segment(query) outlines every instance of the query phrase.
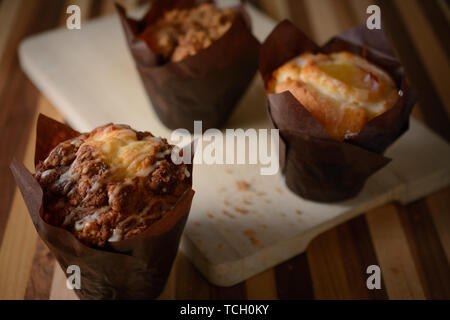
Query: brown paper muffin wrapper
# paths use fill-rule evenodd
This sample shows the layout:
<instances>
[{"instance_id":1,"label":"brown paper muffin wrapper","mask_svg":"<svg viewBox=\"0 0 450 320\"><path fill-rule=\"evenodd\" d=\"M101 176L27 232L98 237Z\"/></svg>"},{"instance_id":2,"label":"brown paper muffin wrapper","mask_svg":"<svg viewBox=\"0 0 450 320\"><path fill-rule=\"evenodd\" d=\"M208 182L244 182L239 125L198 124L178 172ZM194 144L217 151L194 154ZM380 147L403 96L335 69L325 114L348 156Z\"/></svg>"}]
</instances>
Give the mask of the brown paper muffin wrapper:
<instances>
[{"instance_id":1,"label":"brown paper muffin wrapper","mask_svg":"<svg viewBox=\"0 0 450 320\"><path fill-rule=\"evenodd\" d=\"M120 6L116 5L123 27L128 45L148 96L158 116L164 125L171 129L186 128L192 132L194 120L203 120L203 129L221 127L227 119L250 83L257 70L260 44L256 38L252 35L249 17L242 6L235 7L236 16L230 28L222 37L215 41L207 48L178 62L164 62L153 52L139 36L145 27L156 21L165 11L175 8L189 8L206 1L192 0L158 0L152 3L151 9L141 21L136 21L126 17L124 9Z\"/></svg>"},{"instance_id":2,"label":"brown paper muffin wrapper","mask_svg":"<svg viewBox=\"0 0 450 320\"><path fill-rule=\"evenodd\" d=\"M288 91L277 94L267 93L267 110L269 119L274 127L280 129L280 166L284 175L286 184L293 192L307 199L325 202L339 201L356 196L362 188L368 177L383 167L391 160L383 156L384 150L407 130L409 125L409 116L416 100L416 94L408 87L402 66L395 58L387 37L382 30L368 30L365 25L360 25L336 36L320 47L290 22L286 20L278 24L262 45L260 56L259 69L266 87L276 69L286 62L307 51L329 53L345 50L363 57L387 71L392 76L402 93L395 105L389 110L369 121L354 139L341 142L332 139L320 124L296 98Z\"/></svg>"},{"instance_id":3,"label":"brown paper muffin wrapper","mask_svg":"<svg viewBox=\"0 0 450 320\"><path fill-rule=\"evenodd\" d=\"M14 159L10 166L17 184L23 196L31 218L40 237L47 245L64 271L71 265L79 266L81 274L81 289L75 289L76 294L82 299L153 299L159 296L165 284L178 249L180 238L189 213L194 192L189 188L169 212L143 232L132 238L112 243L108 248L102 249L92 248L83 244L68 230L48 224L42 218L44 208L43 203L43 191L33 175L18 161ZM78 132L65 125L40 114L38 121L35 158L35 165L40 161L45 159L51 150L60 142L78 136ZM192 165L188 169L192 174Z\"/></svg>"}]
</instances>

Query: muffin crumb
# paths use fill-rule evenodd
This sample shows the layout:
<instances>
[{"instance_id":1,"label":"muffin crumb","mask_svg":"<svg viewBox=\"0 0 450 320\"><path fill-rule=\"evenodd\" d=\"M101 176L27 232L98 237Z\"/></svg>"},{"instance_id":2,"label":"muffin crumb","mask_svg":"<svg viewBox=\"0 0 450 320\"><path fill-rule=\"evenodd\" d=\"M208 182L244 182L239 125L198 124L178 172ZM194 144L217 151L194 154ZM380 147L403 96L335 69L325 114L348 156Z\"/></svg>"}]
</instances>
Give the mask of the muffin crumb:
<instances>
[{"instance_id":1,"label":"muffin crumb","mask_svg":"<svg viewBox=\"0 0 450 320\"><path fill-rule=\"evenodd\" d=\"M237 207L235 207L234 210L239 213L243 215L247 214L249 211L249 210Z\"/></svg>"},{"instance_id":2,"label":"muffin crumb","mask_svg":"<svg viewBox=\"0 0 450 320\"><path fill-rule=\"evenodd\" d=\"M240 191L244 191L249 190L250 186L250 184L244 180L237 180L235 181L237 189Z\"/></svg>"},{"instance_id":3,"label":"muffin crumb","mask_svg":"<svg viewBox=\"0 0 450 320\"><path fill-rule=\"evenodd\" d=\"M222 210L222 214L228 217L233 219L235 218L234 215L233 215L226 210Z\"/></svg>"}]
</instances>

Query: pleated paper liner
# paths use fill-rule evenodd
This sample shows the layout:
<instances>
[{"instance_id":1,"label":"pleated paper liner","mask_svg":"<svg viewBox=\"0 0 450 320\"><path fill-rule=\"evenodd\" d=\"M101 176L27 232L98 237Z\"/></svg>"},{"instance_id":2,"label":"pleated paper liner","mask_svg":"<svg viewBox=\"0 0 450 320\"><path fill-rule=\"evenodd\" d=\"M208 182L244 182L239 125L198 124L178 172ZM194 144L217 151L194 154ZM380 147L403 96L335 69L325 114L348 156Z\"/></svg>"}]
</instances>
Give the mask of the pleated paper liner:
<instances>
[{"instance_id":1,"label":"pleated paper liner","mask_svg":"<svg viewBox=\"0 0 450 320\"><path fill-rule=\"evenodd\" d=\"M34 225L40 237L47 245L64 271L71 265L76 265L80 267L81 275L81 289L74 292L82 299L152 299L157 298L163 289L178 249L179 242L189 213L194 192L191 187L187 190L169 212L143 232L132 238L112 243L107 248L101 249L86 246L82 243L70 232L63 228L50 225L43 220L43 190L32 174L18 160L13 160L11 167L12 172L24 199ZM45 116L40 115L38 119L35 158L35 165L46 158L49 153L56 145L65 140L78 136L80 134L67 126ZM192 186L192 164L188 168L191 174L190 183Z\"/></svg>"},{"instance_id":2,"label":"pleated paper liner","mask_svg":"<svg viewBox=\"0 0 450 320\"><path fill-rule=\"evenodd\" d=\"M409 117L416 100L416 96L412 89L408 87L402 66L396 59L385 33L381 30L369 30L364 25L360 25L336 36L320 47L288 20L278 24L262 45L260 57L259 70L264 81L266 89L273 72L284 63L307 51L328 53L346 51L359 55L387 71L393 78L401 94L395 105L387 111L369 121L352 140L338 141L331 138L322 126L294 96L288 91L276 94L267 92L267 113L272 125L280 130L280 163L286 184L292 191L304 198L324 202L333 202L352 198L360 192L368 178L391 161L383 155L385 150L409 128Z\"/></svg>"},{"instance_id":3,"label":"pleated paper liner","mask_svg":"<svg viewBox=\"0 0 450 320\"><path fill-rule=\"evenodd\" d=\"M184 128L193 131L194 120L203 120L203 130L210 128L218 128L223 125L246 90L257 71L260 42L252 35L249 17L242 6L234 7L235 15L233 22L230 28L222 37L215 41L207 48L200 51L194 55L177 62L163 61L156 53L152 52L145 42L139 37L145 27L152 24L167 11L174 8L190 8L206 1L186 0L158 0L153 2L150 10L142 20L138 21L127 18L124 9L117 4L117 8L122 24L128 45L133 57L147 94L157 115L164 125L171 129Z\"/></svg>"}]
</instances>

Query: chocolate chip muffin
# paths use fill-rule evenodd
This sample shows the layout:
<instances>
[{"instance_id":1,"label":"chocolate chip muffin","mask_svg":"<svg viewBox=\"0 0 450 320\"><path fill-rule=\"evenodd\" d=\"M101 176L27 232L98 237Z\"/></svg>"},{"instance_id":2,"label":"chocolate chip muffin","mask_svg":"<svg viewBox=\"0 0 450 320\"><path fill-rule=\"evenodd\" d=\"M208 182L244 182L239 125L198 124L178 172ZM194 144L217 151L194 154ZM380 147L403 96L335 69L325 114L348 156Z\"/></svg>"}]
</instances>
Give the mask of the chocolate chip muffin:
<instances>
[{"instance_id":1,"label":"chocolate chip muffin","mask_svg":"<svg viewBox=\"0 0 450 320\"><path fill-rule=\"evenodd\" d=\"M166 139L155 137L151 133L136 131L125 125L107 124L77 137L58 144L50 153L46 159L37 165L35 177L43 189L44 195L44 209L43 220L52 225L62 227L70 231L84 244L95 247L106 247L108 243L130 238L141 233L161 218L172 208L179 198L191 185L190 173L186 164L175 165L170 158L174 146L168 144Z\"/></svg>"}]
</instances>

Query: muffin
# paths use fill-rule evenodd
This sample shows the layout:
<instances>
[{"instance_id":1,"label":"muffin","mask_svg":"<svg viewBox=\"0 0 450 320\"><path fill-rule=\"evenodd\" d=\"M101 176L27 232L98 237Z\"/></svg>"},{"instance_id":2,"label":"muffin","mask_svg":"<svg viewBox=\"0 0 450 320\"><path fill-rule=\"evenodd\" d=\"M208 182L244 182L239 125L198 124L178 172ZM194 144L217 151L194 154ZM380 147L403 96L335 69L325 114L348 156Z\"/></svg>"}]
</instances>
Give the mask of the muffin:
<instances>
[{"instance_id":1,"label":"muffin","mask_svg":"<svg viewBox=\"0 0 450 320\"><path fill-rule=\"evenodd\" d=\"M328 54L306 52L287 62L273 72L273 77L269 84L269 92L275 94L288 91L299 101L324 128L332 138L341 141L355 136L360 132L367 122L392 108L398 99L398 90L394 81L390 75L379 67L361 57L348 52L344 51Z\"/></svg>"},{"instance_id":2,"label":"muffin","mask_svg":"<svg viewBox=\"0 0 450 320\"><path fill-rule=\"evenodd\" d=\"M165 215L175 204L181 195L190 187L189 180L190 175L185 164L175 165L171 160L172 145L168 144L166 139L155 137L150 133L136 131L125 125L108 124L97 128L91 132L62 142L55 147L44 161L39 162L35 176L44 191L44 219L47 223L69 230L82 242L89 246L104 247L110 242L128 239L141 233Z\"/></svg>"},{"instance_id":3,"label":"muffin","mask_svg":"<svg viewBox=\"0 0 450 320\"><path fill-rule=\"evenodd\" d=\"M230 29L235 13L232 9L220 9L210 3L204 3L189 9L173 9L168 11L153 24L147 27L142 34L141 37L147 44L151 50L162 56L165 61L171 61L175 62L180 61L187 57L195 55L200 51L209 47L215 41L224 35Z\"/></svg>"},{"instance_id":4,"label":"muffin","mask_svg":"<svg viewBox=\"0 0 450 320\"><path fill-rule=\"evenodd\" d=\"M160 294L166 282L178 249L180 240L190 209L194 193L192 189L192 165L183 163L176 165L171 160L171 153L183 155L165 140L146 132L136 131L125 125L110 124L99 127L88 133L81 134L67 126L40 114L37 126L35 161L36 172L33 176L18 160L12 162L10 167L24 199L35 228L64 271L70 266L76 265L80 268L81 288L73 291L82 299L154 299Z\"/></svg>"},{"instance_id":5,"label":"muffin","mask_svg":"<svg viewBox=\"0 0 450 320\"><path fill-rule=\"evenodd\" d=\"M151 8L143 18L139 21L128 18L123 8L116 5L130 51L152 107L163 124L170 129L183 128L194 132L194 121L202 121L202 129L220 128L229 117L250 84L257 70L260 44L251 31L251 22L243 6L222 9L217 7L212 1L207 3L200 0L157 0L152 2Z\"/></svg>"},{"instance_id":6,"label":"muffin","mask_svg":"<svg viewBox=\"0 0 450 320\"><path fill-rule=\"evenodd\" d=\"M414 92L408 87L402 66L396 59L387 37L382 30L369 30L362 24L331 38L324 46L320 47L292 23L286 20L279 23L262 45L259 64L259 69L265 85L268 118L273 127L279 129L280 167L287 187L296 194L306 199L323 202L335 202L349 199L359 194L369 177L392 161L383 155L386 149L408 129L410 114L416 100Z\"/></svg>"}]
</instances>

